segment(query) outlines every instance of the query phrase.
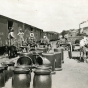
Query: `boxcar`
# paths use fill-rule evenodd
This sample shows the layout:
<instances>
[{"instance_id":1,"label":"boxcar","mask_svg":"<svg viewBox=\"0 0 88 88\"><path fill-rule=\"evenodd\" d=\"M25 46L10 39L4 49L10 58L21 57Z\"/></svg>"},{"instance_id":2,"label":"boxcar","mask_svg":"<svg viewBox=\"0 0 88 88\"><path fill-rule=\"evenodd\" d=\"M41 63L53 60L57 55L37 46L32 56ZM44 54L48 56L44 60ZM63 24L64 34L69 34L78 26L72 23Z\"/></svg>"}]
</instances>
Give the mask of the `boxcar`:
<instances>
[{"instance_id":1,"label":"boxcar","mask_svg":"<svg viewBox=\"0 0 88 88\"><path fill-rule=\"evenodd\" d=\"M2 16L0 16L0 46L3 46L4 45L7 38L8 30L8 24L6 23L8 23L6 18L5 18Z\"/></svg>"},{"instance_id":2,"label":"boxcar","mask_svg":"<svg viewBox=\"0 0 88 88\"><path fill-rule=\"evenodd\" d=\"M42 39L43 35L43 30L30 25L16 20L10 18L0 15L0 46L4 46L6 43L7 37L8 39L8 34L10 30L9 31L9 27L13 27L14 33L17 40L18 38L18 36L17 35L19 31L19 29L22 29L24 33L24 38L25 40L28 36L29 37L31 31L33 31L37 40L39 41L41 37Z\"/></svg>"},{"instance_id":3,"label":"boxcar","mask_svg":"<svg viewBox=\"0 0 88 88\"><path fill-rule=\"evenodd\" d=\"M4 46L6 43L7 37L8 39L8 34L10 30L9 31L9 27L13 27L14 32L16 39L19 39L17 35L19 31L19 29L22 29L24 33L24 39L28 38L30 34L31 31L33 31L35 36L38 42L42 37L43 39L43 37L45 33L47 37L51 40L57 40L58 38L58 33L56 33L49 31L45 32L41 29L38 28L25 23L18 21L14 19L13 19L0 15L0 46Z\"/></svg>"},{"instance_id":4,"label":"boxcar","mask_svg":"<svg viewBox=\"0 0 88 88\"><path fill-rule=\"evenodd\" d=\"M43 33L43 35L47 34L46 35L50 40L51 41L59 40L58 39L59 33L55 32L47 31Z\"/></svg>"}]
</instances>

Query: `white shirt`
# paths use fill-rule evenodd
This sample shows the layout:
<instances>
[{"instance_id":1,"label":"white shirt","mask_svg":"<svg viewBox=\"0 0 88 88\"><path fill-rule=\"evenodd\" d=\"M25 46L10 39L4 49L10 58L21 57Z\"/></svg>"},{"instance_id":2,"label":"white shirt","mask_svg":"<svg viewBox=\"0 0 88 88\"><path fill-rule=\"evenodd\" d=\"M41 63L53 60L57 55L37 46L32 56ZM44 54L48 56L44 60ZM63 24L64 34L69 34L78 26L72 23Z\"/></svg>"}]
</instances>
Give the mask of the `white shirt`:
<instances>
[{"instance_id":1,"label":"white shirt","mask_svg":"<svg viewBox=\"0 0 88 88\"><path fill-rule=\"evenodd\" d=\"M87 40L84 39L80 40L80 47L81 47L85 46L86 42L86 41Z\"/></svg>"},{"instance_id":2,"label":"white shirt","mask_svg":"<svg viewBox=\"0 0 88 88\"><path fill-rule=\"evenodd\" d=\"M10 39L10 35L12 38L15 38L14 32L10 32L8 36Z\"/></svg>"},{"instance_id":3,"label":"white shirt","mask_svg":"<svg viewBox=\"0 0 88 88\"><path fill-rule=\"evenodd\" d=\"M23 38L24 34L23 32L19 32L20 33L16 34L20 36L20 38Z\"/></svg>"}]
</instances>

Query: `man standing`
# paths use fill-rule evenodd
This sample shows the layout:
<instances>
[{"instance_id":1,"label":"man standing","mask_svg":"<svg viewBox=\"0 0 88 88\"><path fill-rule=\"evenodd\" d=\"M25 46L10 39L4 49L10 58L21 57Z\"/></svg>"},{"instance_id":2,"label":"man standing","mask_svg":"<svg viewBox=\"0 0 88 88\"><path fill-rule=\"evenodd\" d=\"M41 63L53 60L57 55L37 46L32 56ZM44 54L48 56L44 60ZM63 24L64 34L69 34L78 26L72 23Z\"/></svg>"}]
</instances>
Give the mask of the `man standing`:
<instances>
[{"instance_id":1,"label":"man standing","mask_svg":"<svg viewBox=\"0 0 88 88\"><path fill-rule=\"evenodd\" d=\"M43 37L42 41L41 41L45 48L49 48L49 45L51 47L50 41L46 35L46 33Z\"/></svg>"},{"instance_id":2,"label":"man standing","mask_svg":"<svg viewBox=\"0 0 88 88\"><path fill-rule=\"evenodd\" d=\"M16 38L14 32L13 28L11 28L9 34L8 35L8 39L9 47L6 47L6 50L8 53L9 58L14 57L17 55L17 51L15 45Z\"/></svg>"},{"instance_id":3,"label":"man standing","mask_svg":"<svg viewBox=\"0 0 88 88\"><path fill-rule=\"evenodd\" d=\"M33 32L31 31L29 38L31 44L32 43L35 41L35 37Z\"/></svg>"},{"instance_id":4,"label":"man standing","mask_svg":"<svg viewBox=\"0 0 88 88\"><path fill-rule=\"evenodd\" d=\"M24 34L22 30L23 29L20 29L18 34L17 34L19 37L19 41L21 46L22 46L24 39Z\"/></svg>"},{"instance_id":5,"label":"man standing","mask_svg":"<svg viewBox=\"0 0 88 88\"><path fill-rule=\"evenodd\" d=\"M35 50L36 42L36 40L33 32L31 31L28 41L28 45L29 44L32 51L32 49Z\"/></svg>"},{"instance_id":6,"label":"man standing","mask_svg":"<svg viewBox=\"0 0 88 88\"><path fill-rule=\"evenodd\" d=\"M16 38L15 37L13 28L12 27L8 35L9 43L10 47L12 44L13 46Z\"/></svg>"},{"instance_id":7,"label":"man standing","mask_svg":"<svg viewBox=\"0 0 88 88\"><path fill-rule=\"evenodd\" d=\"M87 51L87 49L86 45L88 44L88 40L86 36L83 36L85 37L81 40L80 41L80 61L81 59L81 53L82 51L83 55L84 62L88 62L87 61L86 59L87 59L86 55Z\"/></svg>"}]
</instances>

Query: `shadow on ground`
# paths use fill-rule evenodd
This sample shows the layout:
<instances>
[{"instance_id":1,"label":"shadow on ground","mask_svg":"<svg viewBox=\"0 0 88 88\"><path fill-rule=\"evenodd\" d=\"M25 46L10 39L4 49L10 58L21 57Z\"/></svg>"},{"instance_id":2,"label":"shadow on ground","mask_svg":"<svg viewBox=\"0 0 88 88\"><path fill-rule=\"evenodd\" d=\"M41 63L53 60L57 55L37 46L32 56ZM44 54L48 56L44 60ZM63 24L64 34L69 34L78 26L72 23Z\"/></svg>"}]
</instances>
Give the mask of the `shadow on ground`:
<instances>
[{"instance_id":1,"label":"shadow on ground","mask_svg":"<svg viewBox=\"0 0 88 88\"><path fill-rule=\"evenodd\" d=\"M72 57L72 59L77 60L79 62L84 62L83 56L80 60L80 57Z\"/></svg>"}]
</instances>

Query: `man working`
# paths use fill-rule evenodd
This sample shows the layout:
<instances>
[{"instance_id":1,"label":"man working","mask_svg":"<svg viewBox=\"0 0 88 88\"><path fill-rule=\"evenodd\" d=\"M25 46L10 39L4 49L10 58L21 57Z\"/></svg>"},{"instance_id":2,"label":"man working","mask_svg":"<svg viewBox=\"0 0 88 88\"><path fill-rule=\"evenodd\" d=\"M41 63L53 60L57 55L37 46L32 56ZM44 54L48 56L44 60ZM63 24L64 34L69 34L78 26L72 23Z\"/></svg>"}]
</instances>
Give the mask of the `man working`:
<instances>
[{"instance_id":1,"label":"man working","mask_svg":"<svg viewBox=\"0 0 88 88\"><path fill-rule=\"evenodd\" d=\"M31 31L28 41L28 43L30 46L31 50L35 50L36 42L36 40L33 32Z\"/></svg>"},{"instance_id":2,"label":"man working","mask_svg":"<svg viewBox=\"0 0 88 88\"><path fill-rule=\"evenodd\" d=\"M86 36L83 36L85 37L81 40L80 41L80 61L81 59L81 53L82 51L83 55L84 62L87 62L86 58L87 60L86 55L87 50L86 45L88 44L88 40Z\"/></svg>"},{"instance_id":3,"label":"man working","mask_svg":"<svg viewBox=\"0 0 88 88\"><path fill-rule=\"evenodd\" d=\"M12 27L8 35L9 43L10 47L12 44L13 46L16 38L15 37L13 28Z\"/></svg>"},{"instance_id":4,"label":"man working","mask_svg":"<svg viewBox=\"0 0 88 88\"><path fill-rule=\"evenodd\" d=\"M19 37L19 42L21 46L22 46L24 39L24 34L22 30L23 29L20 29L18 34L17 34Z\"/></svg>"}]
</instances>

